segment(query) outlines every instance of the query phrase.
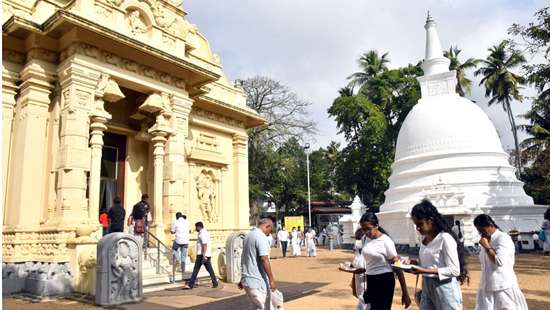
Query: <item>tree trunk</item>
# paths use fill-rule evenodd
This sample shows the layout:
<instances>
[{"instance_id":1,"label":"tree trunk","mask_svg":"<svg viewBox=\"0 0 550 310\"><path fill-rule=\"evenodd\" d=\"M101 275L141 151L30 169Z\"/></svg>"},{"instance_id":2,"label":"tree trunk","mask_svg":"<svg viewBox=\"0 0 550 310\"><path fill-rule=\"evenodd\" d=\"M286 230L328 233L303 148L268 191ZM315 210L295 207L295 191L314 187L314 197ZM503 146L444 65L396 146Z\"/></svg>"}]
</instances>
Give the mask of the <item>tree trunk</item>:
<instances>
[{"instance_id":1,"label":"tree trunk","mask_svg":"<svg viewBox=\"0 0 550 310\"><path fill-rule=\"evenodd\" d=\"M507 107L507 111L513 135L515 148L515 164L517 171L516 170L516 175L520 180L522 167L521 166L521 160L518 137L517 134L517 127L516 125L514 116L509 102L506 102Z\"/></svg>"}]
</instances>

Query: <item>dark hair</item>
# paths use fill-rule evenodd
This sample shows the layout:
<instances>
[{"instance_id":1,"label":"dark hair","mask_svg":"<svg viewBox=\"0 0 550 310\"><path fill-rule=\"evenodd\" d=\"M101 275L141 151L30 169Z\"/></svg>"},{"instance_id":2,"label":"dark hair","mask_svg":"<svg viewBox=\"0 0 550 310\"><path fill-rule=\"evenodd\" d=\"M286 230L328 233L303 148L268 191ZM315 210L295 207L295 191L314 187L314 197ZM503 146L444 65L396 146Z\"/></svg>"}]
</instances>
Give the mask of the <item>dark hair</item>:
<instances>
[{"instance_id":1,"label":"dark hair","mask_svg":"<svg viewBox=\"0 0 550 310\"><path fill-rule=\"evenodd\" d=\"M464 246L462 242L459 242L458 238L454 232L453 232L448 223L438 211L436 207L427 199L423 199L420 203L416 204L411 211L411 216L419 220L430 220L432 221L437 232L438 233L444 232L449 234L453 237L457 244L457 249L459 261L460 269L460 274L457 278L462 285L465 282L469 283L469 278L466 263Z\"/></svg>"},{"instance_id":2,"label":"dark hair","mask_svg":"<svg viewBox=\"0 0 550 310\"><path fill-rule=\"evenodd\" d=\"M113 201L115 204L120 204L121 202L120 196L119 198L118 196L114 198Z\"/></svg>"},{"instance_id":3,"label":"dark hair","mask_svg":"<svg viewBox=\"0 0 550 310\"><path fill-rule=\"evenodd\" d=\"M143 194L141 197L142 200L147 199L149 198L148 194Z\"/></svg>"},{"instance_id":4,"label":"dark hair","mask_svg":"<svg viewBox=\"0 0 550 310\"><path fill-rule=\"evenodd\" d=\"M177 212L175 215L177 220L178 219L181 217L183 217L183 216L181 212Z\"/></svg>"},{"instance_id":5,"label":"dark hair","mask_svg":"<svg viewBox=\"0 0 550 310\"><path fill-rule=\"evenodd\" d=\"M544 219L546 220L549 220L550 222L550 208L549 208L545 211L544 215Z\"/></svg>"},{"instance_id":6,"label":"dark hair","mask_svg":"<svg viewBox=\"0 0 550 310\"><path fill-rule=\"evenodd\" d=\"M455 223L455 225L460 225L460 220L456 220Z\"/></svg>"},{"instance_id":7,"label":"dark hair","mask_svg":"<svg viewBox=\"0 0 550 310\"><path fill-rule=\"evenodd\" d=\"M488 215L484 214L479 214L474 220L474 226L480 227L484 227L493 226L498 229L500 229L499 228L492 218Z\"/></svg>"},{"instance_id":8,"label":"dark hair","mask_svg":"<svg viewBox=\"0 0 550 310\"><path fill-rule=\"evenodd\" d=\"M198 222L196 222L195 225L197 227L204 228L204 224L200 221Z\"/></svg>"},{"instance_id":9,"label":"dark hair","mask_svg":"<svg viewBox=\"0 0 550 310\"><path fill-rule=\"evenodd\" d=\"M360 220L360 223L367 223L378 226L379 231L389 236L389 234L379 225L379 221L375 213L369 212L363 214Z\"/></svg>"}]
</instances>

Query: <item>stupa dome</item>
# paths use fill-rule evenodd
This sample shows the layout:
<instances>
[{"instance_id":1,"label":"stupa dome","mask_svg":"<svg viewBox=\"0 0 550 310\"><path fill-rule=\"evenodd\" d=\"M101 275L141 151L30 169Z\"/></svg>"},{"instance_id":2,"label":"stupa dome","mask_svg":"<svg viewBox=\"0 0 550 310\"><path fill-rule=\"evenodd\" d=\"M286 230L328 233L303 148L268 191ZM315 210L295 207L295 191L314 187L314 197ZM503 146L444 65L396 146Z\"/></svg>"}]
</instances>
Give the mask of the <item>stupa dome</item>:
<instances>
[{"instance_id":1,"label":"stupa dome","mask_svg":"<svg viewBox=\"0 0 550 310\"><path fill-rule=\"evenodd\" d=\"M389 181L391 186L386 192L386 199L380 210L383 212L397 210L409 210L438 185L446 204L470 207L533 205L533 200L523 191L523 183L516 178L514 168L509 164L508 155L504 152L494 125L482 109L468 99L459 96L456 92L456 72L448 70L450 61L443 56L434 21L429 17L426 26L426 56L422 65L425 75L418 79L421 85L422 97L408 114L400 130L397 141L395 159Z\"/></svg>"}]
</instances>

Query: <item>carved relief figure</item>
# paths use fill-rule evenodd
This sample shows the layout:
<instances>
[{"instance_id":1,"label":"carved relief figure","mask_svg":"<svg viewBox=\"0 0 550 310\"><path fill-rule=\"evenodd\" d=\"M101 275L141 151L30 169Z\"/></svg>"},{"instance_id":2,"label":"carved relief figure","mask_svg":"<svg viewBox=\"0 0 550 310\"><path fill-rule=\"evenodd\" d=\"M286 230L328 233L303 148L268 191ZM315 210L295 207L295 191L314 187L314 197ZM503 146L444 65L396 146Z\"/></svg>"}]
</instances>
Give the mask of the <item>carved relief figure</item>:
<instances>
[{"instance_id":1,"label":"carved relief figure","mask_svg":"<svg viewBox=\"0 0 550 310\"><path fill-rule=\"evenodd\" d=\"M137 266L138 268L137 256L138 250L135 244L131 244L125 240L120 240L113 249L111 253L112 257L111 270L113 277L111 285L111 296L112 300L127 300L136 298L138 294L138 275Z\"/></svg>"},{"instance_id":2,"label":"carved relief figure","mask_svg":"<svg viewBox=\"0 0 550 310\"><path fill-rule=\"evenodd\" d=\"M234 239L233 244L233 258L232 262L233 266L233 270L234 278L236 279L241 277L241 255L243 250L244 240L244 235L239 235L239 237Z\"/></svg>"},{"instance_id":3,"label":"carved relief figure","mask_svg":"<svg viewBox=\"0 0 550 310\"><path fill-rule=\"evenodd\" d=\"M133 34L140 33L145 33L147 30L147 26L141 15L140 11L136 9L135 9L128 12L126 17L131 31Z\"/></svg>"},{"instance_id":4,"label":"carved relief figure","mask_svg":"<svg viewBox=\"0 0 550 310\"><path fill-rule=\"evenodd\" d=\"M217 216L215 208L215 201L216 197L215 188L215 184L212 175L204 170L200 174L196 179L196 184L199 203L203 215L209 222L213 222L217 221Z\"/></svg>"}]
</instances>

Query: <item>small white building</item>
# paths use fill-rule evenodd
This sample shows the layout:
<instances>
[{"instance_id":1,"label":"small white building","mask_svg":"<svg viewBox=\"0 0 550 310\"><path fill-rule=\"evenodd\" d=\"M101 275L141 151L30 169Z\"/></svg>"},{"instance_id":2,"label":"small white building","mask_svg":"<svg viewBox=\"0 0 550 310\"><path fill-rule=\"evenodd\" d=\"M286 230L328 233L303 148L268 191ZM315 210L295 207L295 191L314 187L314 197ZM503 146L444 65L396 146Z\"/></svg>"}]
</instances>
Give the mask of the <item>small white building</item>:
<instances>
[{"instance_id":1,"label":"small white building","mask_svg":"<svg viewBox=\"0 0 550 310\"><path fill-rule=\"evenodd\" d=\"M532 198L526 195L522 182L515 177L515 168L510 165L508 155L503 149L495 127L483 110L474 103L456 93L456 71L449 71L450 60L444 57L434 21L429 16L426 25L426 54L422 67L425 75L418 78L421 86L422 97L407 116L399 132L389 189L385 193L386 198L378 216L382 226L389 232L397 244L417 246L420 240L409 214L413 206L424 198L428 198L451 223L457 220L462 222L466 246L473 246L479 239L473 223L475 216L482 213L491 215L503 231L518 230L522 233L523 248L533 248L531 233L540 228L546 206L535 206Z\"/></svg>"},{"instance_id":2,"label":"small white building","mask_svg":"<svg viewBox=\"0 0 550 310\"><path fill-rule=\"evenodd\" d=\"M354 200L350 206L351 214L347 214L343 216L343 217L339 219L339 224L343 225L343 244L354 244L355 240L355 232L360 226L359 222L362 216L366 211L366 206L363 204L358 196L355 196Z\"/></svg>"}]
</instances>

